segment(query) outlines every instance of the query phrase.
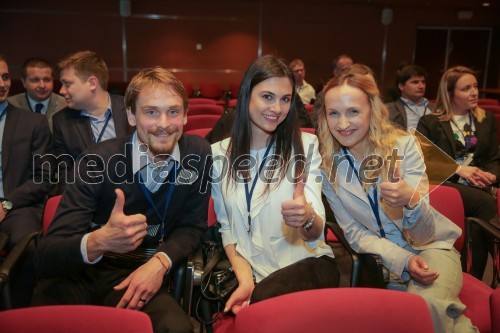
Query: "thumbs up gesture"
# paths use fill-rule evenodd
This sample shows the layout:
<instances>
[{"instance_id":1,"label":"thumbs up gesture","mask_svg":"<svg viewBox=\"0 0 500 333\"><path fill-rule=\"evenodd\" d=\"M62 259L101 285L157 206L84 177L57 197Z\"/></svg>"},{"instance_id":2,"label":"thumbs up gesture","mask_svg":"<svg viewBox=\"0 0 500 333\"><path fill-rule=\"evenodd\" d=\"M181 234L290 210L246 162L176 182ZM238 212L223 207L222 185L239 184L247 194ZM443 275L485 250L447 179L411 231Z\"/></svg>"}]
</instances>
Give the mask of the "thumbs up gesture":
<instances>
[{"instance_id":1,"label":"thumbs up gesture","mask_svg":"<svg viewBox=\"0 0 500 333\"><path fill-rule=\"evenodd\" d=\"M388 206L393 207L401 207L405 206L410 209L419 199L419 194L409 185L405 182L400 172L400 165L396 163L393 171L393 175L391 180L380 183L380 193L383 200ZM413 203L410 205L410 201Z\"/></svg>"},{"instance_id":2,"label":"thumbs up gesture","mask_svg":"<svg viewBox=\"0 0 500 333\"><path fill-rule=\"evenodd\" d=\"M116 188L116 200L110 216L106 224L101 228L90 234L87 244L88 260L93 260L106 252L125 253L132 251L138 247L147 233L147 225L146 218L143 214L125 215L124 211L125 200L125 196L122 190Z\"/></svg>"},{"instance_id":3,"label":"thumbs up gesture","mask_svg":"<svg viewBox=\"0 0 500 333\"><path fill-rule=\"evenodd\" d=\"M305 183L305 177L301 177L297 183L293 195L293 199L282 202L281 207L281 212L283 216L284 221L288 226L298 228L302 228L305 223L311 219L314 212L312 208L307 201L304 193Z\"/></svg>"}]
</instances>

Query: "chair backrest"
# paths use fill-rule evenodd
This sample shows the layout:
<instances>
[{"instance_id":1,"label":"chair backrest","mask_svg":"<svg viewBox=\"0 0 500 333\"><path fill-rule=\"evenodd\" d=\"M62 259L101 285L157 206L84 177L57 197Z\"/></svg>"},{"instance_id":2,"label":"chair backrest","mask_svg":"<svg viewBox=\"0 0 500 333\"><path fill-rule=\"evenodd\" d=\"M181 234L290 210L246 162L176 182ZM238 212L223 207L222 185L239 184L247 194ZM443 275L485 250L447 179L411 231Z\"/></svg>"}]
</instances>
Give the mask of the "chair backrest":
<instances>
[{"instance_id":1,"label":"chair backrest","mask_svg":"<svg viewBox=\"0 0 500 333\"><path fill-rule=\"evenodd\" d=\"M462 229L462 234L456 241L454 246L460 253L464 245L465 217L464 208L461 196L457 189L447 186L441 185L437 186L431 185L429 189L430 193L429 198L431 206L439 212L457 225Z\"/></svg>"},{"instance_id":2,"label":"chair backrest","mask_svg":"<svg viewBox=\"0 0 500 333\"><path fill-rule=\"evenodd\" d=\"M113 333L152 333L153 331L151 320L148 315L143 312L139 311L100 306L78 305L59 305L57 306L48 306L32 307L10 310L0 312L0 321L2 328L2 333L24 333L28 332L75 333L100 332Z\"/></svg>"},{"instance_id":3,"label":"chair backrest","mask_svg":"<svg viewBox=\"0 0 500 333\"><path fill-rule=\"evenodd\" d=\"M478 101L478 105L482 106L487 105L500 105L500 104L499 100L495 99L487 98L479 98Z\"/></svg>"},{"instance_id":4,"label":"chair backrest","mask_svg":"<svg viewBox=\"0 0 500 333\"><path fill-rule=\"evenodd\" d=\"M218 115L194 115L190 116L188 115L186 124L184 127L184 131L189 131L194 129L205 128L213 128L214 126L220 118L220 116Z\"/></svg>"},{"instance_id":5,"label":"chair backrest","mask_svg":"<svg viewBox=\"0 0 500 333\"><path fill-rule=\"evenodd\" d=\"M234 98L232 100L231 98L228 102L228 105L226 106L231 107L236 107L238 99Z\"/></svg>"},{"instance_id":6,"label":"chair backrest","mask_svg":"<svg viewBox=\"0 0 500 333\"><path fill-rule=\"evenodd\" d=\"M500 288L496 288L492 293L490 297L490 310L492 321L491 325L492 323L491 331L494 332L500 332Z\"/></svg>"},{"instance_id":7,"label":"chair backrest","mask_svg":"<svg viewBox=\"0 0 500 333\"><path fill-rule=\"evenodd\" d=\"M496 114L500 113L500 105L481 105L481 108L485 109L486 111L490 111Z\"/></svg>"},{"instance_id":8,"label":"chair backrest","mask_svg":"<svg viewBox=\"0 0 500 333\"><path fill-rule=\"evenodd\" d=\"M218 83L201 83L200 86L200 90L201 96L205 98L218 99L222 97L223 91L222 85Z\"/></svg>"},{"instance_id":9,"label":"chair backrest","mask_svg":"<svg viewBox=\"0 0 500 333\"><path fill-rule=\"evenodd\" d=\"M301 131L313 134L315 134L315 128L300 128Z\"/></svg>"},{"instance_id":10,"label":"chair backrest","mask_svg":"<svg viewBox=\"0 0 500 333\"><path fill-rule=\"evenodd\" d=\"M43 216L43 223L42 236L45 235L54 217L62 196L63 195L57 195L59 196L50 197L47 201L44 209Z\"/></svg>"},{"instance_id":11,"label":"chair backrest","mask_svg":"<svg viewBox=\"0 0 500 333\"><path fill-rule=\"evenodd\" d=\"M187 131L184 132L187 134L196 135L201 137L204 138L205 138L207 134L211 131L211 128L202 128L198 129L195 129Z\"/></svg>"},{"instance_id":12,"label":"chair backrest","mask_svg":"<svg viewBox=\"0 0 500 333\"><path fill-rule=\"evenodd\" d=\"M197 115L219 115L219 116L223 114L224 110L222 106L213 104L193 104L195 105L190 105L188 108L188 115L192 116Z\"/></svg>"},{"instance_id":13,"label":"chair backrest","mask_svg":"<svg viewBox=\"0 0 500 333\"><path fill-rule=\"evenodd\" d=\"M304 106L308 114L311 115L312 112L314 108L314 105L310 104L305 104Z\"/></svg>"},{"instance_id":14,"label":"chair backrest","mask_svg":"<svg viewBox=\"0 0 500 333\"><path fill-rule=\"evenodd\" d=\"M220 324L222 329L218 330L215 324L216 332L236 332L240 333L253 332L267 333L284 332L342 332L347 333L370 332L378 333L397 332L417 333L434 332L432 321L429 310L423 298L413 294L381 289L355 288L336 288L334 289L318 289L288 294L268 299L251 305L242 309L235 318L225 323Z\"/></svg>"},{"instance_id":15,"label":"chair backrest","mask_svg":"<svg viewBox=\"0 0 500 333\"><path fill-rule=\"evenodd\" d=\"M188 104L189 106L201 104L204 105L214 105L216 104L215 100L207 98L188 98Z\"/></svg>"},{"instance_id":16,"label":"chair backrest","mask_svg":"<svg viewBox=\"0 0 500 333\"><path fill-rule=\"evenodd\" d=\"M217 222L217 218L215 213L214 204L212 197L210 197L209 205L208 210L208 226L210 227L216 224Z\"/></svg>"}]
</instances>

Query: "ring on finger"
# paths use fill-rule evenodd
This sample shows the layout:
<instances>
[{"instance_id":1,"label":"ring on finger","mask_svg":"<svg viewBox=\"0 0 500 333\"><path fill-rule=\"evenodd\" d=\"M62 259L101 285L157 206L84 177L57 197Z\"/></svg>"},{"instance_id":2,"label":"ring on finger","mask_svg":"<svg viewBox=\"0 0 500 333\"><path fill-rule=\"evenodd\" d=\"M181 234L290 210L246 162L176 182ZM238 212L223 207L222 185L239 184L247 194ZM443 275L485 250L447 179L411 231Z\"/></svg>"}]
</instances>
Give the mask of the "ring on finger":
<instances>
[{"instance_id":1,"label":"ring on finger","mask_svg":"<svg viewBox=\"0 0 500 333\"><path fill-rule=\"evenodd\" d=\"M147 299L141 298L139 298L139 302L143 302L146 303L147 301Z\"/></svg>"}]
</instances>

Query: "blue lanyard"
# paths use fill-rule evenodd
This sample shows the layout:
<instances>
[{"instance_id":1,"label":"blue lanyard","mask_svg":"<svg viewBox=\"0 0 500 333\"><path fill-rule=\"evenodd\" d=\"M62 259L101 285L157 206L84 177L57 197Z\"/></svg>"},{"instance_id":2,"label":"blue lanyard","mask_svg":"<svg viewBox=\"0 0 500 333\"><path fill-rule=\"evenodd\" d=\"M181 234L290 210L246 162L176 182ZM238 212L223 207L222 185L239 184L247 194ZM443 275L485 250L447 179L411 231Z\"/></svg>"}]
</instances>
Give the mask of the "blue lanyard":
<instances>
[{"instance_id":1,"label":"blue lanyard","mask_svg":"<svg viewBox=\"0 0 500 333\"><path fill-rule=\"evenodd\" d=\"M112 112L110 112L107 117L104 125L95 143L100 143L103 135L105 131L112 116ZM91 122L90 118L89 119ZM95 141L95 136L94 139ZM93 132L92 133L93 135Z\"/></svg>"},{"instance_id":2,"label":"blue lanyard","mask_svg":"<svg viewBox=\"0 0 500 333\"><path fill-rule=\"evenodd\" d=\"M416 109L415 110L411 108L408 104L401 99L400 100L404 106L405 106L409 109L413 111L414 113L418 115L418 105L415 105ZM426 112L428 108L428 102L427 102L424 107L425 107L423 115L426 115Z\"/></svg>"},{"instance_id":3,"label":"blue lanyard","mask_svg":"<svg viewBox=\"0 0 500 333\"><path fill-rule=\"evenodd\" d=\"M2 112L0 116L0 122L1 122L6 114L7 110L6 111L6 107Z\"/></svg>"},{"instance_id":4,"label":"blue lanyard","mask_svg":"<svg viewBox=\"0 0 500 333\"><path fill-rule=\"evenodd\" d=\"M380 217L379 209L378 196L378 192L376 184L374 187L373 199L368 193L366 193L370 204L370 206L374 214L379 228L380 234L382 238L386 238L384 229L383 228ZM343 151L343 152L348 161L350 165L353 169L356 176L361 186L362 186L362 183L358 173L351 158L348 154L346 149L344 146Z\"/></svg>"},{"instance_id":5,"label":"blue lanyard","mask_svg":"<svg viewBox=\"0 0 500 333\"><path fill-rule=\"evenodd\" d=\"M248 180L246 179L244 180L245 184L245 190L247 206L248 218L248 234L251 235L251 218L250 214L251 206L251 200L257 181L259 178L271 148L274 142L274 139L272 139L267 148L264 155L263 159L260 164L258 172L254 178L250 191L249 192L248 184Z\"/></svg>"},{"instance_id":6,"label":"blue lanyard","mask_svg":"<svg viewBox=\"0 0 500 333\"><path fill-rule=\"evenodd\" d=\"M153 200L149 190L147 188L144 183L141 173L137 172L138 179L141 189L150 205L153 209L158 218L161 222L160 233L160 237L159 244L162 245L165 231L165 224L167 212L172 196L175 185L175 175L177 171L176 163L175 163L171 170L170 170L168 186L169 187L165 201L165 206L164 210L163 215L160 215L158 209Z\"/></svg>"}]
</instances>

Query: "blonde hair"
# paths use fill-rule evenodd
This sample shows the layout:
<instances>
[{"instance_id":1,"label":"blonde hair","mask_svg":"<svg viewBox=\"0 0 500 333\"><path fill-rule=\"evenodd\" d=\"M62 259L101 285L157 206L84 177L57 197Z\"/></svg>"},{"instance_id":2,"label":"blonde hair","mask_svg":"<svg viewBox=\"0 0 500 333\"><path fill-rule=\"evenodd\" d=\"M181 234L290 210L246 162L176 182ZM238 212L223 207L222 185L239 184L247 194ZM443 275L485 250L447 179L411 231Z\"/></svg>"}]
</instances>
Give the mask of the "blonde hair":
<instances>
[{"instance_id":1,"label":"blonde hair","mask_svg":"<svg viewBox=\"0 0 500 333\"><path fill-rule=\"evenodd\" d=\"M364 147L364 156L375 155L384 158L391 155L391 151L399 137L407 135L404 131L395 128L389 121L389 113L381 99L378 87L372 77L354 70L353 71L347 70L339 77L335 77L327 83L323 89L323 93L325 97L326 93L333 88L346 85L359 89L367 96L370 105L371 115L369 127L368 139ZM320 143L319 149L323 159L321 167L329 176L328 181L334 183L337 167L334 162L334 155L343 147L334 137L331 133L328 127L325 102L323 104L318 116L318 126L317 133ZM385 181L389 168L389 163L384 163L383 167L376 170L364 172L367 178L375 178L381 176ZM366 190L371 185L367 183L363 185Z\"/></svg>"},{"instance_id":2,"label":"blonde hair","mask_svg":"<svg viewBox=\"0 0 500 333\"><path fill-rule=\"evenodd\" d=\"M452 118L452 106L451 101L454 96L457 81L463 76L469 74L476 77L476 72L464 66L458 66L448 69L442 76L439 84L438 93L436 104L436 111L433 113L438 116L441 121L450 121ZM480 124L485 117L485 110L477 106L471 109L472 114Z\"/></svg>"},{"instance_id":3,"label":"blonde hair","mask_svg":"<svg viewBox=\"0 0 500 333\"><path fill-rule=\"evenodd\" d=\"M70 55L58 62L58 69L61 71L67 68L73 67L76 75L81 81L85 81L91 76L96 76L100 86L103 90L107 90L109 79L108 68L103 58L95 52L91 51L80 51Z\"/></svg>"}]
</instances>

